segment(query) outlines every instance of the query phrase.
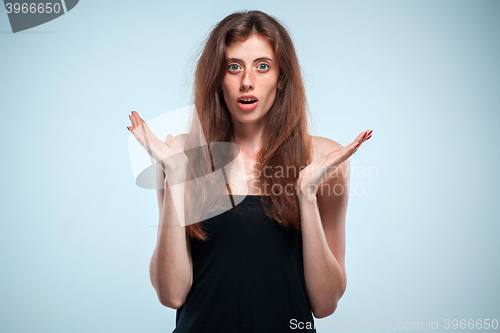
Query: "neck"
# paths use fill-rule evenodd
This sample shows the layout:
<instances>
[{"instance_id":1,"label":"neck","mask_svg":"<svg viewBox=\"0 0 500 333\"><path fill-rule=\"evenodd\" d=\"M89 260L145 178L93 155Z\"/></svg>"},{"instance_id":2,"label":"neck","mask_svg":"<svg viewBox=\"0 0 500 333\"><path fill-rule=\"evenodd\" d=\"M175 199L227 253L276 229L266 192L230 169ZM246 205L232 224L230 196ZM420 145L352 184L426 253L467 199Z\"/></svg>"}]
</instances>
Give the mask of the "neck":
<instances>
[{"instance_id":1,"label":"neck","mask_svg":"<svg viewBox=\"0 0 500 333\"><path fill-rule=\"evenodd\" d=\"M262 147L262 143L264 131L264 126L260 126L256 124L250 124L240 123L233 126L234 130L231 141L237 144L245 155L255 155L259 152Z\"/></svg>"}]
</instances>

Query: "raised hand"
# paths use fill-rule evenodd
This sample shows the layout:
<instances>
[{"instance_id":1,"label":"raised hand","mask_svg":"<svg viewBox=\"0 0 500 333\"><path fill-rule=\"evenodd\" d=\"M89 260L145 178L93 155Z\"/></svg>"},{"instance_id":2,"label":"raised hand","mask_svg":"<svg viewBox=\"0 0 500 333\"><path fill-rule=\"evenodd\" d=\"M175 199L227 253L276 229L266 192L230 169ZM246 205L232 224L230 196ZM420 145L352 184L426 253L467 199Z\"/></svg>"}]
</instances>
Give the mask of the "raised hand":
<instances>
[{"instance_id":1,"label":"raised hand","mask_svg":"<svg viewBox=\"0 0 500 333\"><path fill-rule=\"evenodd\" d=\"M153 157L156 161L160 163L165 171L175 172L179 170L185 170L188 159L179 143L175 139L171 134L167 135L166 142L163 142L156 137L149 128L147 124L139 115L136 111L132 111L129 117L133 126L126 127L132 133L137 140L147 151L149 155Z\"/></svg>"},{"instance_id":2,"label":"raised hand","mask_svg":"<svg viewBox=\"0 0 500 333\"><path fill-rule=\"evenodd\" d=\"M340 164L346 160L356 152L360 145L371 137L372 130L361 132L358 136L352 143L341 149L334 150L323 157L323 158L315 160L299 173L299 177L297 181L297 186L300 194L308 195L313 195L315 196L322 181L330 175Z\"/></svg>"}]
</instances>

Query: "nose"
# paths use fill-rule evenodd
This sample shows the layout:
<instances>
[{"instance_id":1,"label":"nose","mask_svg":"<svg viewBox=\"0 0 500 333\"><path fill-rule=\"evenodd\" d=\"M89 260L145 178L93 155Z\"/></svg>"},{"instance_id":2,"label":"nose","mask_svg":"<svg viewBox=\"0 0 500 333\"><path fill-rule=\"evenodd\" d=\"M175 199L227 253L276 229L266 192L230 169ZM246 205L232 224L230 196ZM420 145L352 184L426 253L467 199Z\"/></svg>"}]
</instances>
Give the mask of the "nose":
<instances>
[{"instance_id":1,"label":"nose","mask_svg":"<svg viewBox=\"0 0 500 333\"><path fill-rule=\"evenodd\" d=\"M251 71L247 71L243 74L243 78L241 84L241 90L248 90L253 89L254 85L254 80Z\"/></svg>"}]
</instances>

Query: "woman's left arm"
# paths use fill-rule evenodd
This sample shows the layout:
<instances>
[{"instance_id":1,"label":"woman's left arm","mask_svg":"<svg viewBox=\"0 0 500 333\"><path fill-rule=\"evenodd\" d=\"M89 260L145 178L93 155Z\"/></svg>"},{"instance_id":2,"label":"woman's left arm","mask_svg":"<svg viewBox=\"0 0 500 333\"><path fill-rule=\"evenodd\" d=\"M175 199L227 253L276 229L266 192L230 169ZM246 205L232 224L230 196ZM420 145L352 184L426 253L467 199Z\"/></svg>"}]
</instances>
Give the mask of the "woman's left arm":
<instances>
[{"instance_id":1,"label":"woman's left arm","mask_svg":"<svg viewBox=\"0 0 500 333\"><path fill-rule=\"evenodd\" d=\"M328 152L323 158L315 161L302 171L298 180L303 250L304 272L306 286L313 313L316 318L323 318L333 314L337 307L338 302L344 293L346 288L345 251L345 222L349 195L350 163L349 158L357 149L362 142L370 138L371 131L365 131L359 135L353 143L345 147L329 139L323 139L322 150Z\"/></svg>"}]
</instances>

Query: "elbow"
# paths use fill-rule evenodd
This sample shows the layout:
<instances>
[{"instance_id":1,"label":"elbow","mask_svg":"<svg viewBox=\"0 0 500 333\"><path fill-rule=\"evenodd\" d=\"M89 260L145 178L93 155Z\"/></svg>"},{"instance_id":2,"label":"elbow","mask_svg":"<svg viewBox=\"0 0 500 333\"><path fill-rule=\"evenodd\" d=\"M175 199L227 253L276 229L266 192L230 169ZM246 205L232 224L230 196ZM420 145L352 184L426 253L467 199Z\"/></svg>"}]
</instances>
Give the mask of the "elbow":
<instances>
[{"instance_id":1,"label":"elbow","mask_svg":"<svg viewBox=\"0 0 500 333\"><path fill-rule=\"evenodd\" d=\"M157 285L153 285L155 289L159 302L164 306L169 308L176 309L180 308L185 302L187 298L189 291L190 287L184 292L180 292L181 288L178 286L165 286L161 287Z\"/></svg>"},{"instance_id":2,"label":"elbow","mask_svg":"<svg viewBox=\"0 0 500 333\"><path fill-rule=\"evenodd\" d=\"M183 292L179 292L182 290L179 286L175 286L163 287L163 288L156 286L155 288L158 299L160 303L164 306L169 308L176 309L180 308L185 302L191 286Z\"/></svg>"},{"instance_id":3,"label":"elbow","mask_svg":"<svg viewBox=\"0 0 500 333\"><path fill-rule=\"evenodd\" d=\"M336 311L338 302L335 302L327 308L321 309L313 310L313 314L315 318L320 319L327 317L331 315Z\"/></svg>"},{"instance_id":4,"label":"elbow","mask_svg":"<svg viewBox=\"0 0 500 333\"><path fill-rule=\"evenodd\" d=\"M159 275L155 270L153 265L151 263L150 270L150 276L152 285L156 293L158 299L160 303L164 306L169 308L176 309L180 308L185 302L188 294L191 288L192 282L192 275L189 284L180 282L188 281L190 280L185 280L179 279L173 282L169 281L168 276L161 279Z\"/></svg>"},{"instance_id":5,"label":"elbow","mask_svg":"<svg viewBox=\"0 0 500 333\"><path fill-rule=\"evenodd\" d=\"M346 280L345 278L343 282L344 282L337 295L331 298L329 303L324 305L323 307L315 309L313 309L313 314L315 318L321 319L329 316L333 314L336 310L340 299L343 295L345 293L346 287Z\"/></svg>"},{"instance_id":6,"label":"elbow","mask_svg":"<svg viewBox=\"0 0 500 333\"><path fill-rule=\"evenodd\" d=\"M178 309L184 304L187 297L187 293L182 293L182 294L178 292L180 288L177 285L177 289L172 289L172 286L168 287L168 286L161 287L157 285L153 284L155 290L159 301L163 306L174 309Z\"/></svg>"},{"instance_id":7,"label":"elbow","mask_svg":"<svg viewBox=\"0 0 500 333\"><path fill-rule=\"evenodd\" d=\"M185 300L173 299L164 296L158 295L159 302L164 306L170 308L174 309L178 309L184 304Z\"/></svg>"}]
</instances>

